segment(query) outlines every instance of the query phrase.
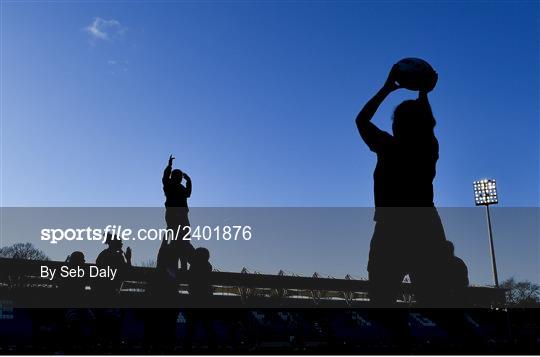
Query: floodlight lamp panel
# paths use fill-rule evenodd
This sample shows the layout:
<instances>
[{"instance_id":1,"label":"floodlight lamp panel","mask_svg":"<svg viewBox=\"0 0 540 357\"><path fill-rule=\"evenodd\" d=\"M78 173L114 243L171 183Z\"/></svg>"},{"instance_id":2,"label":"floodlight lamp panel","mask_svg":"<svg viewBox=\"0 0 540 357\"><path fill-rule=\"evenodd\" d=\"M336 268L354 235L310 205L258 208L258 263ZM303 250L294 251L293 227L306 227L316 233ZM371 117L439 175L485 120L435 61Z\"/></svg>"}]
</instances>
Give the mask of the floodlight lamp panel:
<instances>
[{"instance_id":1,"label":"floodlight lamp panel","mask_svg":"<svg viewBox=\"0 0 540 357\"><path fill-rule=\"evenodd\" d=\"M496 186L496 181L492 179L482 179L473 182L473 186L475 199L475 203L478 207L478 205L487 205L494 204L498 203L498 196Z\"/></svg>"}]
</instances>

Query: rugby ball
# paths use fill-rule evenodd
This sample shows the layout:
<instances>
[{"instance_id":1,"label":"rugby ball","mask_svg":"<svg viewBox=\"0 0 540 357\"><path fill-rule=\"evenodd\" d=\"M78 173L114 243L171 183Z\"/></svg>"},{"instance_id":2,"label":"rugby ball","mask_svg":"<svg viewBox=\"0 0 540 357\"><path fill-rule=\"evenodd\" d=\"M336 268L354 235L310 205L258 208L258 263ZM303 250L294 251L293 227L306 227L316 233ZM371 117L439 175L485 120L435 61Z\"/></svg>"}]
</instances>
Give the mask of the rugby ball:
<instances>
[{"instance_id":1,"label":"rugby ball","mask_svg":"<svg viewBox=\"0 0 540 357\"><path fill-rule=\"evenodd\" d=\"M396 82L402 87L410 90L421 91L419 90L430 92L435 86L438 79L438 75L429 63L419 58L404 58L397 63Z\"/></svg>"}]
</instances>

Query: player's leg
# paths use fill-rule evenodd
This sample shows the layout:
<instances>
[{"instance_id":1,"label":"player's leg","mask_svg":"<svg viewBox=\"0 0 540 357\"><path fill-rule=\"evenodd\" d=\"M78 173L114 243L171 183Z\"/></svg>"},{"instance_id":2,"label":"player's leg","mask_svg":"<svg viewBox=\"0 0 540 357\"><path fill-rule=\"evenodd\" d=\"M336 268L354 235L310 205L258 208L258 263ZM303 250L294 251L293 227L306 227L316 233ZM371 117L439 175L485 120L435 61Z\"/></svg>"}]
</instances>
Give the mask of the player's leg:
<instances>
[{"instance_id":1,"label":"player's leg","mask_svg":"<svg viewBox=\"0 0 540 357\"><path fill-rule=\"evenodd\" d=\"M402 255L403 253L399 246L400 239L396 239L396 227L387 223L377 223L370 246L368 267L370 292L369 290L370 301L376 306L391 306L395 304L401 288L401 283L404 276L403 262Z\"/></svg>"}]
</instances>

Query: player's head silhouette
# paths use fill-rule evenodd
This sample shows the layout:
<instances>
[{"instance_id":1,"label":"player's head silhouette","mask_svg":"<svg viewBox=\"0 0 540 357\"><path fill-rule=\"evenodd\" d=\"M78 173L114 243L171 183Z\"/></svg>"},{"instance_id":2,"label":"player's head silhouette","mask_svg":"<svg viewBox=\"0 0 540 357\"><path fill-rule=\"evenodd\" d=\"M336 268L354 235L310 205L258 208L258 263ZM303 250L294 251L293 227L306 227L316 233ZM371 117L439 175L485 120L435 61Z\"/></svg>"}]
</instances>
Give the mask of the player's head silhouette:
<instances>
[{"instance_id":1,"label":"player's head silhouette","mask_svg":"<svg viewBox=\"0 0 540 357\"><path fill-rule=\"evenodd\" d=\"M121 250L123 246L123 243L121 239L115 235L110 234L112 233L107 233L106 241L105 242L109 247L109 249L116 250Z\"/></svg>"},{"instance_id":2,"label":"player's head silhouette","mask_svg":"<svg viewBox=\"0 0 540 357\"><path fill-rule=\"evenodd\" d=\"M396 107L393 116L392 130L395 137L400 140L407 141L414 141L433 136L433 132L436 122L431 111L431 109L428 102L420 99L415 100L408 100L404 101Z\"/></svg>"},{"instance_id":3,"label":"player's head silhouette","mask_svg":"<svg viewBox=\"0 0 540 357\"><path fill-rule=\"evenodd\" d=\"M194 258L199 262L205 262L209 261L210 255L209 250L205 248L201 247L198 248L194 250Z\"/></svg>"},{"instance_id":4,"label":"player's head silhouette","mask_svg":"<svg viewBox=\"0 0 540 357\"><path fill-rule=\"evenodd\" d=\"M171 173L171 183L174 184L181 184L183 176L183 172L179 169L174 169Z\"/></svg>"},{"instance_id":5,"label":"player's head silhouette","mask_svg":"<svg viewBox=\"0 0 540 357\"><path fill-rule=\"evenodd\" d=\"M81 265L85 263L85 258L84 253L83 253L80 251L74 251L74 252L70 254L68 258L68 262L71 264L77 265Z\"/></svg>"}]
</instances>

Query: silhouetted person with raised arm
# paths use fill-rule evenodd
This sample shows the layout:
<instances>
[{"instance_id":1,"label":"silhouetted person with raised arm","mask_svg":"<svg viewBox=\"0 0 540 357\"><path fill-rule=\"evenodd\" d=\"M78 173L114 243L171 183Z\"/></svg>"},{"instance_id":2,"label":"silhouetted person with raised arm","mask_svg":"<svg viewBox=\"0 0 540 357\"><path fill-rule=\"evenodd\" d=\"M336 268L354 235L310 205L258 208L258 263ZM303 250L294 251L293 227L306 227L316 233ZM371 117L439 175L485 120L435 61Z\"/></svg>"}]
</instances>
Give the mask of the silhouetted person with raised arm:
<instances>
[{"instance_id":1,"label":"silhouetted person with raised arm","mask_svg":"<svg viewBox=\"0 0 540 357\"><path fill-rule=\"evenodd\" d=\"M166 197L165 205L166 209L165 220L166 218L167 228L172 230L174 234L173 240L167 245L162 244L160 250L165 249L174 249L177 253L180 260L182 270L187 270L187 264L194 249L189 240L183 239L189 237L189 231L184 228L190 226L188 215L189 210L187 200L191 196L192 188L191 178L185 173L178 169L172 169L173 161L175 158L171 155L169 158L168 164L164 171L162 180L164 193ZM185 179L185 187L181 182Z\"/></svg>"},{"instance_id":2,"label":"silhouetted person with raised arm","mask_svg":"<svg viewBox=\"0 0 540 357\"><path fill-rule=\"evenodd\" d=\"M119 273L131 267L131 259L132 253L131 248L128 247L125 253L122 249L124 244L120 238L109 233L107 235L105 243L109 246L101 252L96 259L96 265L99 267L104 267L117 268ZM118 289L122 281L118 278L120 274L117 274L116 283Z\"/></svg>"},{"instance_id":3,"label":"silhouetted person with raised arm","mask_svg":"<svg viewBox=\"0 0 540 357\"><path fill-rule=\"evenodd\" d=\"M436 172L436 165L439 155L439 145L434 133L435 122L426 92L420 92L418 99L405 101L398 105L393 113L392 135L380 129L370 121L380 105L389 94L401 87L396 82L397 65L394 65L383 87L370 99L357 116L356 122L360 135L371 151L377 155L377 164L374 172L375 228L371 242L368 266L370 285L370 299L373 303L386 306L394 304L405 274L409 274L415 287L417 299L424 302L433 301L430 291L437 288L438 274L445 238L444 231L433 201L433 182Z\"/></svg>"}]
</instances>

